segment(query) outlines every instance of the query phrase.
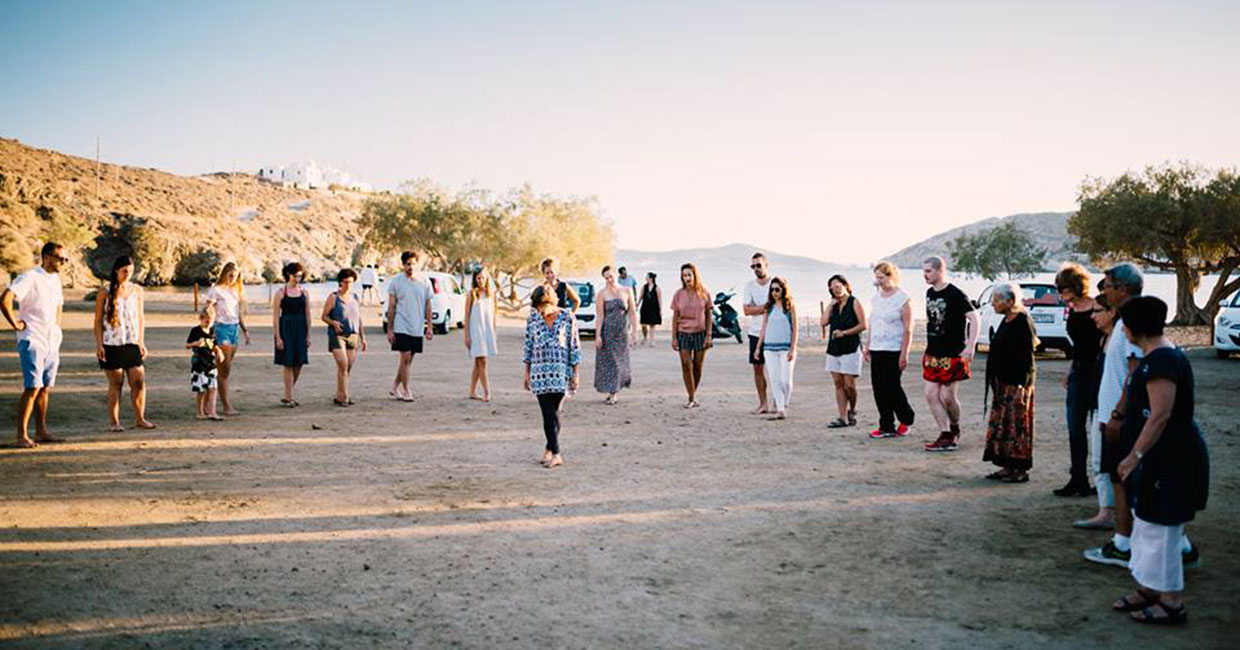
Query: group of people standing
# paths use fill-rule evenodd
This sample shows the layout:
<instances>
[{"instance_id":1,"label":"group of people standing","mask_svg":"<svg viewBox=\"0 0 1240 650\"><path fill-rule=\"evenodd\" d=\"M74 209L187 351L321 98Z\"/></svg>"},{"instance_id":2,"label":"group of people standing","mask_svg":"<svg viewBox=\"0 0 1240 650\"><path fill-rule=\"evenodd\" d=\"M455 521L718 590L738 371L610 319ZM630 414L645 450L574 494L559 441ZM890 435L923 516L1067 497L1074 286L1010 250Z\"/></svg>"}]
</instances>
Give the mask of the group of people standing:
<instances>
[{"instance_id":1,"label":"group of people standing","mask_svg":"<svg viewBox=\"0 0 1240 650\"><path fill-rule=\"evenodd\" d=\"M1113 539L1084 553L1090 561L1128 567L1139 587L1112 605L1141 623L1174 624L1185 622L1183 569L1200 558L1184 527L1206 503L1209 465L1205 442L1194 418L1194 378L1188 357L1165 336L1166 303L1142 294L1144 281L1138 267L1125 262L1106 270L1096 298L1089 295L1090 276L1079 264L1064 265L1054 284L1069 307L1067 326L1075 351L1065 387L1071 465L1068 484L1054 492L1059 496L1098 495L1098 514L1073 525L1088 529L1114 529ZM857 378L868 360L879 426L868 435L876 439L907 436L916 418L900 379L908 364L914 322L909 297L899 286L900 270L886 261L872 267L876 292L867 310L841 274L828 279L832 302L819 319L828 336L826 368L833 378L838 414L826 427L843 428L857 425ZM1037 333L1018 285L1000 282L991 288L991 306L1001 319L991 336L985 377L988 409L983 459L1000 468L985 478L1010 483L1028 482L1033 450ZM59 441L47 428L48 399L58 371L63 297L58 271L66 261L62 247L51 242L42 247L40 265L17 277L0 295L0 312L16 331L24 388L18 403L17 446ZM540 461L546 468L561 466L560 411L566 397L578 389L581 354L575 313L582 302L570 285L558 278L557 261L542 261L543 282L532 291L523 347L524 387L537 396L546 442ZM969 379L981 323L972 302L948 280L945 260L930 256L921 268L926 285L926 349L922 359L923 393L938 432L923 448L930 453L956 451L961 435L958 384ZM748 356L759 401L754 413L784 420L792 392L799 333L797 308L787 279L771 274L767 257L756 252L749 263L755 278L744 287L743 311L748 318ZM132 281L135 261L122 255L113 263L107 284L95 296L94 333L97 359L108 380L109 430L120 431L120 395L128 383L136 428L156 428L145 416L145 323L143 290ZM227 263L206 295L206 304L187 339L198 418L217 419L217 395L226 415L238 415L228 387L237 346L250 343L245 296L236 264ZM661 321L662 294L652 273L638 294L635 280L606 266L598 299L594 388L612 405L632 381L629 350L636 343L639 320L647 342ZM416 273L420 256L410 250L401 255L402 271L388 285L387 340L400 357L390 395L400 401L413 401L408 379L413 358L433 336L430 283ZM694 263L685 263L671 305L671 346L679 355L688 408L697 408L705 358L712 345L713 303ZM274 363L283 368L284 406L298 407L295 389L311 345L311 307L299 262L283 267L284 283L271 300ZM319 319L327 325L327 343L336 365L335 406L350 407L349 374L367 344L353 268L337 273L338 288L324 302ZM473 363L468 396L486 402L492 397L485 360L497 354L495 283L480 269L474 272L467 302L464 344ZM35 436L27 427L33 414Z\"/></svg>"}]
</instances>

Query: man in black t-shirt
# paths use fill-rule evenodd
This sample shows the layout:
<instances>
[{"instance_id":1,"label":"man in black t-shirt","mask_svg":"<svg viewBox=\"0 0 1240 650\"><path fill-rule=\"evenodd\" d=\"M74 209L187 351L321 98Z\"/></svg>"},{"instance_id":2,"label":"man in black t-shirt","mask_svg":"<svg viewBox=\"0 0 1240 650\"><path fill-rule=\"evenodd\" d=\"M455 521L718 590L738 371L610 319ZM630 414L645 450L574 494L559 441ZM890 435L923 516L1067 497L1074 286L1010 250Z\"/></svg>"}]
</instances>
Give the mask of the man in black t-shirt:
<instances>
[{"instance_id":1,"label":"man in black t-shirt","mask_svg":"<svg viewBox=\"0 0 1240 650\"><path fill-rule=\"evenodd\" d=\"M957 382L970 379L970 367L980 330L980 320L971 302L959 288L947 281L947 266L942 257L932 256L923 262L923 275L929 287L926 294L927 330L927 344L922 364L926 400L940 432L936 441L925 444L925 450L933 452L956 450L960 433L959 420L960 408L957 399Z\"/></svg>"}]
</instances>

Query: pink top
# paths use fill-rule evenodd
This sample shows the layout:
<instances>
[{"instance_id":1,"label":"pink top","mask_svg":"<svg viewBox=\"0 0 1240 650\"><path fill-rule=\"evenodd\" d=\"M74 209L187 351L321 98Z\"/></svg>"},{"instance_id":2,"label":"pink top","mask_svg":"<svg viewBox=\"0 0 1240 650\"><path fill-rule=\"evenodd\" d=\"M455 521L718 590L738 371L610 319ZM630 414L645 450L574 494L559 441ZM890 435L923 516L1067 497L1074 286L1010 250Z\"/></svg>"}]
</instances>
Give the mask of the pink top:
<instances>
[{"instance_id":1,"label":"pink top","mask_svg":"<svg viewBox=\"0 0 1240 650\"><path fill-rule=\"evenodd\" d=\"M681 287L674 295L671 305L672 311L679 314L679 319L678 331L684 333L695 333L705 331L706 327L705 311L707 307L707 300Z\"/></svg>"}]
</instances>

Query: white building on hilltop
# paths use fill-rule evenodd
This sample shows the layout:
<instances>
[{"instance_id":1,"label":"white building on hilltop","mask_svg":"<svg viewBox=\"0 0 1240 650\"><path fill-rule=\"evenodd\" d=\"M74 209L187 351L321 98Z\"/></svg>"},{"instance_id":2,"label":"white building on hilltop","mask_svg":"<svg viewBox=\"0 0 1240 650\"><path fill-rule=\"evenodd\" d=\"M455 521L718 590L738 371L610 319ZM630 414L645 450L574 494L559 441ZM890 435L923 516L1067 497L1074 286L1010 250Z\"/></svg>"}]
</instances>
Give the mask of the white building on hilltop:
<instances>
[{"instance_id":1,"label":"white building on hilltop","mask_svg":"<svg viewBox=\"0 0 1240 650\"><path fill-rule=\"evenodd\" d=\"M260 168L257 175L260 180L302 189L328 188L334 185L356 191L371 192L370 184L352 180L348 172L331 167L322 167L312 160L310 161L294 163L287 166L267 166Z\"/></svg>"}]
</instances>

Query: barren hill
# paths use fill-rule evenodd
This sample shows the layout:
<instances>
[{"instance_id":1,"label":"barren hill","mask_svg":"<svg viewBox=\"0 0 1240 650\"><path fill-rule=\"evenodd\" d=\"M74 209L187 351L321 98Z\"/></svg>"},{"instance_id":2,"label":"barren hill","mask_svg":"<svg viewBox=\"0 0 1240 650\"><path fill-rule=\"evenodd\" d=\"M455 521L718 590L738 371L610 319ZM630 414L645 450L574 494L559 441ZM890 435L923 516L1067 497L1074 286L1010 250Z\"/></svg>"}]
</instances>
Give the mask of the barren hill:
<instances>
[{"instance_id":1,"label":"barren hill","mask_svg":"<svg viewBox=\"0 0 1240 650\"><path fill-rule=\"evenodd\" d=\"M56 238L81 248L82 262L103 273L116 254L131 253L138 259L138 278L147 284L185 283L201 280L223 260L236 260L249 280L272 272L289 260L305 263L312 276L325 276L352 262L361 242L355 225L365 196L359 193L299 190L261 182L251 175L238 173L185 177L150 169L103 163L24 145L16 140L0 138L0 267L11 272L29 267L40 238Z\"/></svg>"},{"instance_id":2,"label":"barren hill","mask_svg":"<svg viewBox=\"0 0 1240 650\"><path fill-rule=\"evenodd\" d=\"M962 234L971 234L996 227L1010 220L1014 220L1018 226L1031 234L1038 245L1047 249L1049 253L1048 259L1057 260L1082 258L1074 251L1073 240L1067 230L1067 221L1071 213L1063 212L1045 212L1020 214L985 219L945 231L894 253L886 258L902 268L919 268L924 259L932 255L940 255L950 260L949 243Z\"/></svg>"}]
</instances>

